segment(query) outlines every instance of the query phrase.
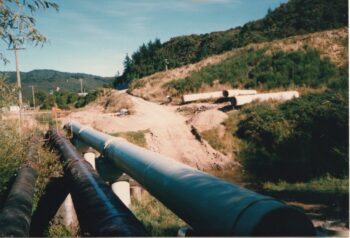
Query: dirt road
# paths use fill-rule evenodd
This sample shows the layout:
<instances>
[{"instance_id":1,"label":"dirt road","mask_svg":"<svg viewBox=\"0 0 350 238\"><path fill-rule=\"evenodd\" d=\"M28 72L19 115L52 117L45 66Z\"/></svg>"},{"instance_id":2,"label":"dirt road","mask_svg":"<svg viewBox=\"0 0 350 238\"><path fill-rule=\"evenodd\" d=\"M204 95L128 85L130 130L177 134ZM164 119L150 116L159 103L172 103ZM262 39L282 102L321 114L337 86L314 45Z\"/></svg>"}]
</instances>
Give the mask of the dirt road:
<instances>
[{"instance_id":1,"label":"dirt road","mask_svg":"<svg viewBox=\"0 0 350 238\"><path fill-rule=\"evenodd\" d=\"M107 133L124 132L130 131L149 130L146 136L148 147L151 150L168 156L198 169L204 170L217 169L231 166L231 159L216 151L205 142L198 141L192 133L190 125L186 124L186 117L176 112L177 106L165 106L146 101L140 98L128 95L134 104L134 108L135 114L123 117L117 117L112 114L102 113L102 109L96 106L92 107L88 107L81 111L75 112L62 121L65 122L72 120L94 127L94 128Z\"/></svg>"}]
</instances>

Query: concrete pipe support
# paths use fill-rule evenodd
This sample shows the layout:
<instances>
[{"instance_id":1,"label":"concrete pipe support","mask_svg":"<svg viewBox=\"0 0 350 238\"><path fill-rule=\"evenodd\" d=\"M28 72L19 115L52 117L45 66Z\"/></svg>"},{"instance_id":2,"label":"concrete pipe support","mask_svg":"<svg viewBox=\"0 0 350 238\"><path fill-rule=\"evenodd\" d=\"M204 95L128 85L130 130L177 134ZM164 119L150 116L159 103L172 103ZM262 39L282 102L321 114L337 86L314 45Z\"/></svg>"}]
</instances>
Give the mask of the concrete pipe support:
<instances>
[{"instance_id":1,"label":"concrete pipe support","mask_svg":"<svg viewBox=\"0 0 350 238\"><path fill-rule=\"evenodd\" d=\"M115 166L126 173L138 182L155 197L191 226L198 235L229 236L315 236L315 230L310 220L298 210L272 198L258 194L231 183L226 182L208 174L197 170L169 158L134 145L122 139L113 137L73 122L66 125L65 127L72 130L75 138L80 140L97 150L107 158L114 162Z\"/></svg>"}]
</instances>

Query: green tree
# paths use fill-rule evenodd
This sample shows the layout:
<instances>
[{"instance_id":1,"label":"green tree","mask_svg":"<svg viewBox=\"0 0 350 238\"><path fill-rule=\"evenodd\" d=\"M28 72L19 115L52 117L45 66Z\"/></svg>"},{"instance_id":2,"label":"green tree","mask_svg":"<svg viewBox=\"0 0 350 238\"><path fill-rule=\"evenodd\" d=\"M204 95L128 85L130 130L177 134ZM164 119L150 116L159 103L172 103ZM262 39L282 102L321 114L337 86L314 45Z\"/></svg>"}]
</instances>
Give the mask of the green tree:
<instances>
[{"instance_id":1,"label":"green tree","mask_svg":"<svg viewBox=\"0 0 350 238\"><path fill-rule=\"evenodd\" d=\"M51 8L58 10L58 5L50 0L0 0L0 36L1 40L5 43L7 47L18 47L24 44L25 41L37 45L45 43L48 39L36 28L36 21L34 15L36 11ZM5 63L9 61L4 57L4 55L0 50L0 60L3 60Z\"/></svg>"},{"instance_id":2,"label":"green tree","mask_svg":"<svg viewBox=\"0 0 350 238\"><path fill-rule=\"evenodd\" d=\"M37 91L35 94L35 100L37 105L41 105L45 102L47 95L45 92L41 91Z\"/></svg>"},{"instance_id":3,"label":"green tree","mask_svg":"<svg viewBox=\"0 0 350 238\"><path fill-rule=\"evenodd\" d=\"M2 107L6 107L16 102L16 90L15 86L11 85L6 82L4 77L0 75L0 110ZM0 112L1 114L1 110Z\"/></svg>"}]
</instances>

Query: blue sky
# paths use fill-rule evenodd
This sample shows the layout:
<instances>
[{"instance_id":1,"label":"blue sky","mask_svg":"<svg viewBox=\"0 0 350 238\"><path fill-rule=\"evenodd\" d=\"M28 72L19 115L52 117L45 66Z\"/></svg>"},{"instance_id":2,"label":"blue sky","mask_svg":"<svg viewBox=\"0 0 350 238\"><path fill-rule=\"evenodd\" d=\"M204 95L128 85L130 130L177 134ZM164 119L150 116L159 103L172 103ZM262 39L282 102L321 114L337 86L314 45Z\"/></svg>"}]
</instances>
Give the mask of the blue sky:
<instances>
[{"instance_id":1,"label":"blue sky","mask_svg":"<svg viewBox=\"0 0 350 238\"><path fill-rule=\"evenodd\" d=\"M164 42L175 36L193 34L207 33L214 31L226 30L263 17L269 8L273 9L288 0L127 0L55 0L60 6L59 14L52 10L42 12L37 15L37 25L40 31L48 37L49 43L42 47L35 47L27 46L26 50L20 52L20 65L22 71L29 71L35 69L52 69L70 72L80 72L106 76L114 76L118 71L122 74L123 66L123 61L127 53L132 54L141 44L157 38ZM15 69L13 52L6 52L11 63L5 66L1 64L0 71Z\"/></svg>"}]
</instances>

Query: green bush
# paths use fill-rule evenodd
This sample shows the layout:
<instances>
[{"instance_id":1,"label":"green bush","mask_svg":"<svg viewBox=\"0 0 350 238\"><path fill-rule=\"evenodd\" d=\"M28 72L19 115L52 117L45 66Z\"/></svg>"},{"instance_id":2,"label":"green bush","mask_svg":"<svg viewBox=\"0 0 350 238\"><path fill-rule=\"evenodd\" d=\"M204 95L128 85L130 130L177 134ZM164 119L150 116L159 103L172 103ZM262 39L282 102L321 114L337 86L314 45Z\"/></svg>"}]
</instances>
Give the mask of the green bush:
<instances>
[{"instance_id":1,"label":"green bush","mask_svg":"<svg viewBox=\"0 0 350 238\"><path fill-rule=\"evenodd\" d=\"M277 106L271 106L267 104L258 104L254 106L243 110L245 118L238 125L237 135L246 142L247 146L240 153L240 157L246 170L251 174L256 176L262 179L271 181L279 179L290 181L303 181L328 174L338 178L348 175L349 156L348 147L348 97L346 93L341 93L328 91L324 93L310 94Z\"/></svg>"},{"instance_id":2,"label":"green bush","mask_svg":"<svg viewBox=\"0 0 350 238\"><path fill-rule=\"evenodd\" d=\"M77 108L80 108L85 106L96 99L99 92L97 91L92 91L94 92L90 92L84 97L79 97L74 106Z\"/></svg>"},{"instance_id":3,"label":"green bush","mask_svg":"<svg viewBox=\"0 0 350 238\"><path fill-rule=\"evenodd\" d=\"M4 107L8 107L9 105L14 104L17 102L17 94L18 92L16 88L13 84L8 83L5 76L1 74L0 75L0 108Z\"/></svg>"},{"instance_id":4,"label":"green bush","mask_svg":"<svg viewBox=\"0 0 350 238\"><path fill-rule=\"evenodd\" d=\"M92 90L88 92L88 94L84 97L80 97L77 92L56 92L52 94L47 94L39 90L36 94L36 101L37 105L40 105L40 109L51 109L51 108L56 106L61 109L68 109L74 106L75 108L83 107L96 99L99 92L99 90Z\"/></svg>"}]
</instances>

